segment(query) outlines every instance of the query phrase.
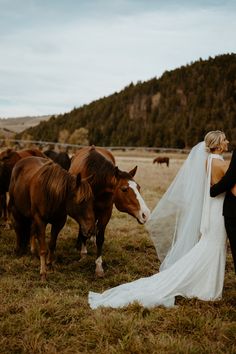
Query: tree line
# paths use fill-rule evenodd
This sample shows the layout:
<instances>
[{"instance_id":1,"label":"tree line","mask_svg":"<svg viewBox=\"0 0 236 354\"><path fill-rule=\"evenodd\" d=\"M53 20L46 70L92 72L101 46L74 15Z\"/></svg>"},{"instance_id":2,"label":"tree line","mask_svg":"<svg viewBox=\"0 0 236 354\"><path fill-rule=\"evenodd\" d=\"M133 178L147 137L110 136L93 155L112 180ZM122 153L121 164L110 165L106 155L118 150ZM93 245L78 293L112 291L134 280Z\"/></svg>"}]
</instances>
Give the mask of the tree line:
<instances>
[{"instance_id":1,"label":"tree line","mask_svg":"<svg viewBox=\"0 0 236 354\"><path fill-rule=\"evenodd\" d=\"M26 130L16 136L17 138L30 137L34 140L41 140L59 142L67 142L93 144L103 146L137 146L156 147L189 148L202 139L207 131L218 129L225 131L232 143L236 146L236 118L235 114L236 84L236 53L210 57L206 60L199 59L198 61L171 71L166 71L160 78L156 78L143 82L131 83L121 91L95 101L79 108L75 108L70 112L56 116L52 116L49 121L41 122L38 126Z\"/></svg>"}]
</instances>

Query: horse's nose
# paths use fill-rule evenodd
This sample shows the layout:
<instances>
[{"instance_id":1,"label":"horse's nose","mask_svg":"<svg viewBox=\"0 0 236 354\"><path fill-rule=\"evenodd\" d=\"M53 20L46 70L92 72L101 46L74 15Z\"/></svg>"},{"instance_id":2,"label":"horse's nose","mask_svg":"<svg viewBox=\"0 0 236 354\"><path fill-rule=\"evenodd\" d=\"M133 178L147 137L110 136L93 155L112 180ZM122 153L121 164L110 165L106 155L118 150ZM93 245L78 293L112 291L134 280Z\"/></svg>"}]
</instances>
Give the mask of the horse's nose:
<instances>
[{"instance_id":1,"label":"horse's nose","mask_svg":"<svg viewBox=\"0 0 236 354\"><path fill-rule=\"evenodd\" d=\"M143 210L141 214L142 220L144 223L148 220L148 219L150 215L150 210L147 208L144 212Z\"/></svg>"}]
</instances>

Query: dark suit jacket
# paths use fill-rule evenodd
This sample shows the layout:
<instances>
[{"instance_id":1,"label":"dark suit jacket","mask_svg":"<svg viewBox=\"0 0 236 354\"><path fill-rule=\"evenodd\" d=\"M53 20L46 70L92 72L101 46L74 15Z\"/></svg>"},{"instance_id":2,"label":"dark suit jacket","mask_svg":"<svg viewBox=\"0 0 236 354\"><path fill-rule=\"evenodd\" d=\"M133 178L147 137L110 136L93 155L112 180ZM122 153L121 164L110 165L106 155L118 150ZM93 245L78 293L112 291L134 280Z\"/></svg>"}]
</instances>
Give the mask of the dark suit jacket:
<instances>
[{"instance_id":1,"label":"dark suit jacket","mask_svg":"<svg viewBox=\"0 0 236 354\"><path fill-rule=\"evenodd\" d=\"M230 190L236 183L236 148L233 152L232 158L228 169L222 179L216 184L211 187L210 192L211 197L214 197L224 192L226 192L223 208L223 214L224 216L236 218L236 196L233 195Z\"/></svg>"}]
</instances>

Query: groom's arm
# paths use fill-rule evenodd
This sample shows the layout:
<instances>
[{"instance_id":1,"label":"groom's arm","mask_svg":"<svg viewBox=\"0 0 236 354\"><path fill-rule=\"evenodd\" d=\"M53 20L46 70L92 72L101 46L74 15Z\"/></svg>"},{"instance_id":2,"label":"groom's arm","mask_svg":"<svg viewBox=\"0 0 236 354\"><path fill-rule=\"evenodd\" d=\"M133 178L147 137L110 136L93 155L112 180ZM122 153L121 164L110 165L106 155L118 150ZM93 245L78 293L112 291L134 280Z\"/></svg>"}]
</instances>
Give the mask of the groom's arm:
<instances>
[{"instance_id":1,"label":"groom's arm","mask_svg":"<svg viewBox=\"0 0 236 354\"><path fill-rule=\"evenodd\" d=\"M211 197L214 197L226 191L231 189L236 183L236 148L233 153L231 161L228 169L225 174L219 182L211 187L210 189L210 193Z\"/></svg>"}]
</instances>

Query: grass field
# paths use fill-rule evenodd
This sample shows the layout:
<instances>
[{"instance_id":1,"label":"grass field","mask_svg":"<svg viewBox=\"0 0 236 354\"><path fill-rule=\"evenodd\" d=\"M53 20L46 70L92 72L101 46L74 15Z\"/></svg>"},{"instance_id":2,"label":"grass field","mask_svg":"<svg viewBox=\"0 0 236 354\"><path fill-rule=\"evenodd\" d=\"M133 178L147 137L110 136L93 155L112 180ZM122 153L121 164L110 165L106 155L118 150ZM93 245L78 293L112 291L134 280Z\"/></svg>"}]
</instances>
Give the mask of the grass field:
<instances>
[{"instance_id":1,"label":"grass field","mask_svg":"<svg viewBox=\"0 0 236 354\"><path fill-rule=\"evenodd\" d=\"M18 259L14 253L15 237L13 230L0 229L0 353L33 354L46 353L50 354L101 353L105 354L132 353L155 353L162 354L190 353L199 354L236 353L236 281L230 252L228 252L223 300L215 302L208 302L178 298L176 307L171 309L160 307L150 310L135 304L119 310L106 309L90 310L87 301L88 290L100 292L113 286L145 276L149 276L158 271L159 265L154 248L144 227L140 225L130 216L120 213L114 208L112 218L107 228L103 255L105 274L105 279L96 279L94 275L95 247L89 244L87 257L80 260L75 245L77 226L73 219L68 220L58 239L54 271L48 274L47 284L40 283L39 268L39 260L29 254ZM151 210L164 192L177 172L184 160L183 156L171 155L170 167L152 165L152 154L129 156L117 153L117 164L121 169L129 170L138 165L136 180L142 186L142 194Z\"/></svg>"}]
</instances>

